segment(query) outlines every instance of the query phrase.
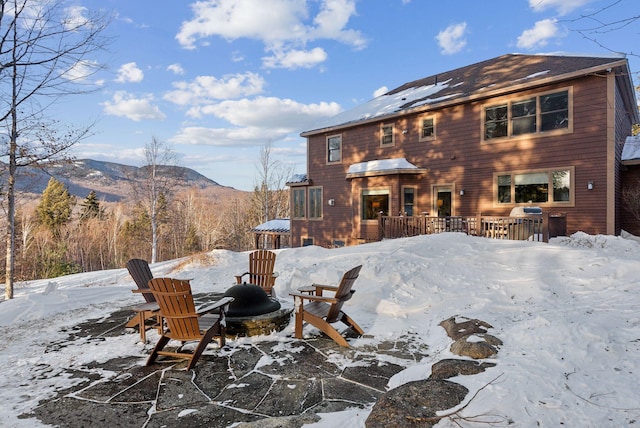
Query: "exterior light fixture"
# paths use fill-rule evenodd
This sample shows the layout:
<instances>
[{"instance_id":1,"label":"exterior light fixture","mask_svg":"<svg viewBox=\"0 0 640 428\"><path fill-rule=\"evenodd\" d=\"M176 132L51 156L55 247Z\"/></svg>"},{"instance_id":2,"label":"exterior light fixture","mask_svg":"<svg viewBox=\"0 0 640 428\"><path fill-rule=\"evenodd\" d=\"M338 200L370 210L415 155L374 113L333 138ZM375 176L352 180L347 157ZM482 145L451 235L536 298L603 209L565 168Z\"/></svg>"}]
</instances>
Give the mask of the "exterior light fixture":
<instances>
[{"instance_id":1,"label":"exterior light fixture","mask_svg":"<svg viewBox=\"0 0 640 428\"><path fill-rule=\"evenodd\" d=\"M594 186L594 182L593 181L589 181L591 182L588 182L587 187L588 190L593 190Z\"/></svg>"},{"instance_id":2,"label":"exterior light fixture","mask_svg":"<svg viewBox=\"0 0 640 428\"><path fill-rule=\"evenodd\" d=\"M335 204L335 199L329 199L328 201L328 205L330 206L334 206Z\"/></svg>"},{"instance_id":3,"label":"exterior light fixture","mask_svg":"<svg viewBox=\"0 0 640 428\"><path fill-rule=\"evenodd\" d=\"M465 190L463 189L461 189L459 193L460 196L464 196L465 194Z\"/></svg>"}]
</instances>

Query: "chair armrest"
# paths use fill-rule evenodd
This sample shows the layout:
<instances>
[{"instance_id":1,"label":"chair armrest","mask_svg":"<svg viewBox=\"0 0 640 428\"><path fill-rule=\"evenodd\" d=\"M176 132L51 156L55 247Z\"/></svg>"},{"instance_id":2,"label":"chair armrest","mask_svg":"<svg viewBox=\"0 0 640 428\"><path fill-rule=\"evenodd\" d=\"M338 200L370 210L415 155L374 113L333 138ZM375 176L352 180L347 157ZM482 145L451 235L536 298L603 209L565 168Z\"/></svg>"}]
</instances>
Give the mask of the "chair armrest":
<instances>
[{"instance_id":1,"label":"chair armrest","mask_svg":"<svg viewBox=\"0 0 640 428\"><path fill-rule=\"evenodd\" d=\"M130 290L134 293L145 294L153 294L151 290L149 289L147 290L135 289Z\"/></svg>"},{"instance_id":2,"label":"chair armrest","mask_svg":"<svg viewBox=\"0 0 640 428\"><path fill-rule=\"evenodd\" d=\"M338 290L338 286L319 284L315 284L315 282L312 286L317 288L318 289L332 291L336 291Z\"/></svg>"},{"instance_id":3,"label":"chair armrest","mask_svg":"<svg viewBox=\"0 0 640 428\"><path fill-rule=\"evenodd\" d=\"M317 301L331 303L337 303L339 300L333 297L322 296L312 295L300 293L290 293L290 296L302 298L304 300Z\"/></svg>"},{"instance_id":4,"label":"chair armrest","mask_svg":"<svg viewBox=\"0 0 640 428\"><path fill-rule=\"evenodd\" d=\"M237 284L241 284L242 282L242 277L246 275L249 275L249 272L245 272L239 275L235 275L235 278L237 282Z\"/></svg>"},{"instance_id":5,"label":"chair armrest","mask_svg":"<svg viewBox=\"0 0 640 428\"><path fill-rule=\"evenodd\" d=\"M197 314L202 314L206 313L211 312L224 306L229 304L234 301L234 297L224 297L219 300L213 303L206 305L207 306L204 305L196 309Z\"/></svg>"}]
</instances>

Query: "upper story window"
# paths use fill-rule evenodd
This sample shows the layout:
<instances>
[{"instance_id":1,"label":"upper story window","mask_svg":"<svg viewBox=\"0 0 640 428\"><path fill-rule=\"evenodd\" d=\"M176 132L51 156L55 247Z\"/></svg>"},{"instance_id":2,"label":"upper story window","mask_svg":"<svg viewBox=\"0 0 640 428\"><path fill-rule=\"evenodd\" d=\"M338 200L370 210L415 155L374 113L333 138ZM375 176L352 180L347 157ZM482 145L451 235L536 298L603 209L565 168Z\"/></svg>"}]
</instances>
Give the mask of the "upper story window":
<instances>
[{"instance_id":1,"label":"upper story window","mask_svg":"<svg viewBox=\"0 0 640 428\"><path fill-rule=\"evenodd\" d=\"M394 144L394 126L392 125L382 125L381 130L381 146L389 146Z\"/></svg>"},{"instance_id":2,"label":"upper story window","mask_svg":"<svg viewBox=\"0 0 640 428\"><path fill-rule=\"evenodd\" d=\"M435 139L435 117L430 117L421 120L420 136L419 139L421 141Z\"/></svg>"},{"instance_id":3,"label":"upper story window","mask_svg":"<svg viewBox=\"0 0 640 428\"><path fill-rule=\"evenodd\" d=\"M306 217L305 203L306 195L306 191L304 187L299 188L292 188L292 218L297 219L301 219Z\"/></svg>"},{"instance_id":4,"label":"upper story window","mask_svg":"<svg viewBox=\"0 0 640 428\"><path fill-rule=\"evenodd\" d=\"M334 163L341 162L342 146L342 139L341 135L335 135L327 137L327 163Z\"/></svg>"},{"instance_id":5,"label":"upper story window","mask_svg":"<svg viewBox=\"0 0 640 428\"><path fill-rule=\"evenodd\" d=\"M516 136L556 130L569 130L571 121L571 96L570 89L556 92L547 93L520 100L510 101L502 104L485 107L484 112L484 139L489 140L511 136Z\"/></svg>"},{"instance_id":6,"label":"upper story window","mask_svg":"<svg viewBox=\"0 0 640 428\"><path fill-rule=\"evenodd\" d=\"M573 172L573 168L565 168L567 169L548 170L514 173L496 174L495 180L497 200L497 204L543 203L567 205L573 202L573 188L572 184Z\"/></svg>"},{"instance_id":7,"label":"upper story window","mask_svg":"<svg viewBox=\"0 0 640 428\"><path fill-rule=\"evenodd\" d=\"M310 187L308 191L309 195L309 219L318 219L322 218L322 205L323 201L322 196L322 187Z\"/></svg>"}]
</instances>

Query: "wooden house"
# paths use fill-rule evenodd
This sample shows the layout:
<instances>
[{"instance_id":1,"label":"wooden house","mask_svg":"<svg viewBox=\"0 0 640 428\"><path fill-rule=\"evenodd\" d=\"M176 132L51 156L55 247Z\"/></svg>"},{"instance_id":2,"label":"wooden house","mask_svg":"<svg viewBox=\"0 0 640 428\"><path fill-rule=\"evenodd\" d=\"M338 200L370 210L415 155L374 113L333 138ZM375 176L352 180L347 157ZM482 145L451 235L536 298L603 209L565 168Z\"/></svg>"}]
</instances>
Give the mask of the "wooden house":
<instances>
[{"instance_id":1,"label":"wooden house","mask_svg":"<svg viewBox=\"0 0 640 428\"><path fill-rule=\"evenodd\" d=\"M627 60L620 57L510 54L407 83L348 111L331 118L300 134L307 139L307 171L288 182L291 198L291 246L315 244L323 246L350 245L376 239L379 215L438 216L508 215L515 206L537 206L546 212L566 214L566 233L581 231L591 234L618 234L623 223L621 201L623 166L621 157L625 139L631 135L632 125L639 122L635 93Z\"/></svg>"}]
</instances>

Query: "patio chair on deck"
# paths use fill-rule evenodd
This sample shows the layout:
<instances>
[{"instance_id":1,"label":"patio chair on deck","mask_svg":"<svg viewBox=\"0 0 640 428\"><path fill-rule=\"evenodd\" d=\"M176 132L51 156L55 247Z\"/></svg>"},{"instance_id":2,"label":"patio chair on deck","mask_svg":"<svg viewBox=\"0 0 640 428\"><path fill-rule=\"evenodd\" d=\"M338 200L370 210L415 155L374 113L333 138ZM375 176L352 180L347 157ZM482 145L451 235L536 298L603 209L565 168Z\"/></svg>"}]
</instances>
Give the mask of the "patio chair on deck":
<instances>
[{"instance_id":1,"label":"patio chair on deck","mask_svg":"<svg viewBox=\"0 0 640 428\"><path fill-rule=\"evenodd\" d=\"M150 288L160 308L160 312L166 323L166 327L148 359L146 365L152 365L159 355L188 359L187 371L192 369L207 346L216 337L220 347L225 346L225 317L228 306L234 299L230 297L224 297L208 306L196 310L189 281L169 278L154 278L149 283ZM174 351L165 351L164 348L171 340L180 341L181 345ZM196 348L191 352L182 350L185 343L198 341Z\"/></svg>"},{"instance_id":2,"label":"patio chair on deck","mask_svg":"<svg viewBox=\"0 0 640 428\"><path fill-rule=\"evenodd\" d=\"M138 327L140 332L141 340L146 343L146 319L155 318L156 323L153 325L160 330L162 321L159 312L159 307L154 297L149 288L148 283L153 277L151 270L147 261L140 259L132 259L127 262L126 266L131 276L138 287L137 290L131 290L135 293L141 293L146 303L138 305L132 309L137 313L125 326L131 328Z\"/></svg>"},{"instance_id":3,"label":"patio chair on deck","mask_svg":"<svg viewBox=\"0 0 640 428\"><path fill-rule=\"evenodd\" d=\"M274 297L275 293L273 289L278 273L274 273L274 270L276 258L276 253L266 250L258 250L249 254L249 271L235 276L237 284L243 284L243 278L248 275L248 281L244 279L244 282L260 286L270 297Z\"/></svg>"},{"instance_id":4,"label":"patio chair on deck","mask_svg":"<svg viewBox=\"0 0 640 428\"><path fill-rule=\"evenodd\" d=\"M364 332L357 323L342 311L343 303L350 299L355 291L352 287L359 274L362 265L353 268L344 274L339 286L333 286L316 284L298 289L299 293L290 293L294 297L295 315L295 338L302 338L303 323L308 322L329 336L338 344L345 347L349 346L346 339L331 325L339 321L350 327L359 334L363 336ZM334 297L323 295L323 291L334 291Z\"/></svg>"}]
</instances>

